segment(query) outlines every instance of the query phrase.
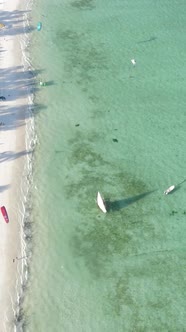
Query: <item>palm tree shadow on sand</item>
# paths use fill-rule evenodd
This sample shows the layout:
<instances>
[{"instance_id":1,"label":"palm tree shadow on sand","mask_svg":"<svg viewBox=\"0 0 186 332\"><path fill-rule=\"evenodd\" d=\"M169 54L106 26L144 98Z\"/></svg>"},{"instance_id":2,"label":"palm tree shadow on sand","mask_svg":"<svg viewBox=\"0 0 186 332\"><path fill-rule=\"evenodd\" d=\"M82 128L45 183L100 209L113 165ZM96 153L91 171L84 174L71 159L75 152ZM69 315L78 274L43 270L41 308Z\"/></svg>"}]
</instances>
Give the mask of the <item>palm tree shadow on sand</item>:
<instances>
[{"instance_id":1,"label":"palm tree shadow on sand","mask_svg":"<svg viewBox=\"0 0 186 332\"><path fill-rule=\"evenodd\" d=\"M113 201L111 201L107 199L105 200L105 204L108 212L113 211L118 211L124 208L125 208L131 204L135 203L136 202L141 199L142 199L156 191L157 190L153 190L153 191L146 192L135 196L130 197L126 199L122 199Z\"/></svg>"}]
</instances>

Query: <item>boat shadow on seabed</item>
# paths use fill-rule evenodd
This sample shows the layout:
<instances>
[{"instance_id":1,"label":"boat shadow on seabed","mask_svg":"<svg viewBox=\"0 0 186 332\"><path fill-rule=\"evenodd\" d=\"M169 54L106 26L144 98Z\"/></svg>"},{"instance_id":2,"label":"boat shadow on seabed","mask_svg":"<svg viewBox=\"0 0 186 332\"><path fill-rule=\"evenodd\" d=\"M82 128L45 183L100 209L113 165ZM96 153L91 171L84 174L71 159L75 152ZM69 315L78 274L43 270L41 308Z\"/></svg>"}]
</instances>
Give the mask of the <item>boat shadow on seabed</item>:
<instances>
[{"instance_id":1,"label":"boat shadow on seabed","mask_svg":"<svg viewBox=\"0 0 186 332\"><path fill-rule=\"evenodd\" d=\"M153 190L153 191L146 192L135 196L130 197L126 199L123 199L112 201L106 199L105 202L106 207L108 212L111 211L118 211L122 209L127 207L127 206L136 202L141 199L145 198L146 196L151 194L157 190Z\"/></svg>"}]
</instances>

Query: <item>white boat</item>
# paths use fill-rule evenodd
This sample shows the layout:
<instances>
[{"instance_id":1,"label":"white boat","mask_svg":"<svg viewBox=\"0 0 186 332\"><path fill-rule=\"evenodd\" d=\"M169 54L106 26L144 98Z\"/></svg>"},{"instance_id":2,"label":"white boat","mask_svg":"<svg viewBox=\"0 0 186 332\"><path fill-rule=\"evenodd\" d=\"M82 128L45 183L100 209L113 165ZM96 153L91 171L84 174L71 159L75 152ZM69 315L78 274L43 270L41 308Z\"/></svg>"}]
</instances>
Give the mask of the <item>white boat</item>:
<instances>
[{"instance_id":1,"label":"white boat","mask_svg":"<svg viewBox=\"0 0 186 332\"><path fill-rule=\"evenodd\" d=\"M136 64L136 60L135 59L131 59L131 63L133 64L134 67Z\"/></svg>"},{"instance_id":2,"label":"white boat","mask_svg":"<svg viewBox=\"0 0 186 332\"><path fill-rule=\"evenodd\" d=\"M164 193L165 195L169 194L171 192L175 189L175 185L170 186L166 191L165 189Z\"/></svg>"},{"instance_id":3,"label":"white boat","mask_svg":"<svg viewBox=\"0 0 186 332\"><path fill-rule=\"evenodd\" d=\"M97 196L97 203L99 207L102 211L102 212L106 213L107 212L105 204L103 198L102 198L100 193L98 191Z\"/></svg>"}]
</instances>

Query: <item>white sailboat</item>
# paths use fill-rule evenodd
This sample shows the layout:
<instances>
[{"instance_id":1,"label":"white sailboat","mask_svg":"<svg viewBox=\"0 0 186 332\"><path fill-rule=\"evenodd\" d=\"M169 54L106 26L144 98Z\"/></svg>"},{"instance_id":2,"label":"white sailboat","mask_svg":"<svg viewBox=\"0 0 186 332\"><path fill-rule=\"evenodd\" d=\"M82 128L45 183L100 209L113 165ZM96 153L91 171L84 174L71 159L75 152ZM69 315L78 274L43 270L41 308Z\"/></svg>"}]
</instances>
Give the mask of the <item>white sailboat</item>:
<instances>
[{"instance_id":1,"label":"white sailboat","mask_svg":"<svg viewBox=\"0 0 186 332\"><path fill-rule=\"evenodd\" d=\"M166 191L165 189L164 193L165 195L169 194L171 192L175 189L175 185L170 186Z\"/></svg>"},{"instance_id":2,"label":"white sailboat","mask_svg":"<svg viewBox=\"0 0 186 332\"><path fill-rule=\"evenodd\" d=\"M102 199L101 195L99 191L97 194L97 203L99 207L102 211L102 212L106 213L107 212L105 204L103 198Z\"/></svg>"}]
</instances>

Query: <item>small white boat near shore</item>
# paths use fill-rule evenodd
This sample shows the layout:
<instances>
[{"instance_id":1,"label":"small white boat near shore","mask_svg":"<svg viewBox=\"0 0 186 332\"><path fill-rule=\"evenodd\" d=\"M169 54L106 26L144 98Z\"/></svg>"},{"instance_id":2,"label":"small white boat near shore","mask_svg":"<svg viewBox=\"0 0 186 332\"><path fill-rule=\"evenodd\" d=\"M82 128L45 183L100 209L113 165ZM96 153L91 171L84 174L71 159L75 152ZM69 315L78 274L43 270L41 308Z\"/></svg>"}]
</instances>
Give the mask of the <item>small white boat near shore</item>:
<instances>
[{"instance_id":1,"label":"small white boat near shore","mask_svg":"<svg viewBox=\"0 0 186 332\"><path fill-rule=\"evenodd\" d=\"M97 195L97 203L99 207L102 211L102 212L106 213L107 212L104 200L103 199L101 196L100 192L98 192Z\"/></svg>"},{"instance_id":2,"label":"small white boat near shore","mask_svg":"<svg viewBox=\"0 0 186 332\"><path fill-rule=\"evenodd\" d=\"M136 60L135 59L131 59L131 63L133 64L134 67L136 64Z\"/></svg>"},{"instance_id":3,"label":"small white boat near shore","mask_svg":"<svg viewBox=\"0 0 186 332\"><path fill-rule=\"evenodd\" d=\"M168 189L167 188L164 192L165 196L166 195L173 191L175 189L175 185L170 186Z\"/></svg>"}]
</instances>

